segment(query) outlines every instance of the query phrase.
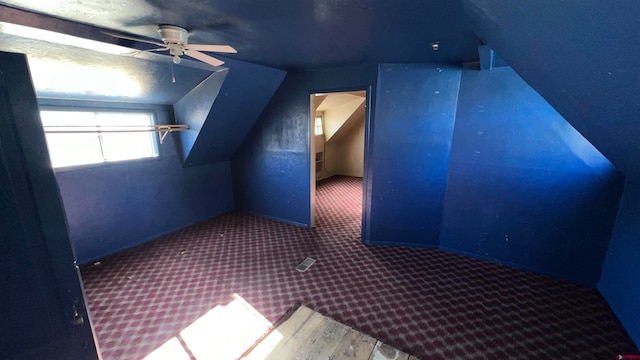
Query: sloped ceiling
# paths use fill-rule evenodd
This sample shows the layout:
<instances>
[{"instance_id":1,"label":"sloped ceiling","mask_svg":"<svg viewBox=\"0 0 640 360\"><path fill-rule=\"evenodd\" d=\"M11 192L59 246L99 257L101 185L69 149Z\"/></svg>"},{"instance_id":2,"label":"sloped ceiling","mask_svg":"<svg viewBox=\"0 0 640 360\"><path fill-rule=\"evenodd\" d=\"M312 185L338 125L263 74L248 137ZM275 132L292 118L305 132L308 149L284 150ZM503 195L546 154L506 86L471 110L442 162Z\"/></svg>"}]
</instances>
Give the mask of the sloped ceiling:
<instances>
[{"instance_id":1,"label":"sloped ceiling","mask_svg":"<svg viewBox=\"0 0 640 360\"><path fill-rule=\"evenodd\" d=\"M360 105L349 117L345 122L335 133L328 142L332 142L336 143L341 142L346 138L348 134L351 134L353 129L357 127L359 124L363 124L366 114L366 108L364 100Z\"/></svg>"},{"instance_id":2,"label":"sloped ceiling","mask_svg":"<svg viewBox=\"0 0 640 360\"><path fill-rule=\"evenodd\" d=\"M464 16L462 6L458 1L438 0L404 2L392 0L321 0L302 1L292 0L277 0L265 2L244 0L132 0L127 2L96 0L58 0L52 1L30 0L0 1L6 5L79 23L116 30L157 39L157 25L165 23L182 26L192 31L191 43L229 43L239 51L232 58L283 69L337 66L363 63L400 62L459 62L477 59L476 48L478 41ZM439 51L432 51L432 42L440 42ZM86 34L95 37L100 34Z\"/></svg>"},{"instance_id":3,"label":"sloped ceiling","mask_svg":"<svg viewBox=\"0 0 640 360\"><path fill-rule=\"evenodd\" d=\"M316 96L321 100L318 105L316 110L323 112L328 110L345 104L355 100L363 100L365 96L360 96L355 93L341 92L343 93L329 93L331 94Z\"/></svg>"},{"instance_id":4,"label":"sloped ceiling","mask_svg":"<svg viewBox=\"0 0 640 360\"><path fill-rule=\"evenodd\" d=\"M181 133L181 137L184 165L190 166L228 160L234 155L244 138L260 115L286 75L285 71L244 62L229 59L230 70L221 71L216 73L197 87L174 106L176 118L179 122L189 124L191 129Z\"/></svg>"},{"instance_id":5,"label":"sloped ceiling","mask_svg":"<svg viewBox=\"0 0 640 360\"><path fill-rule=\"evenodd\" d=\"M463 0L464 5L479 36L484 40L560 113L619 169L629 176L640 177L640 117L640 73L636 67L640 58L640 38L638 30L638 20L640 16L640 2L605 2L594 0L575 2L544 2L532 0L517 1L479 0Z\"/></svg>"},{"instance_id":6,"label":"sloped ceiling","mask_svg":"<svg viewBox=\"0 0 640 360\"><path fill-rule=\"evenodd\" d=\"M335 142L339 141L340 133L343 133L353 125L354 118L364 119L364 106L366 93L362 92L365 96L360 96L347 93L331 93L321 103L317 110L323 113L323 122L325 142Z\"/></svg>"},{"instance_id":7,"label":"sloped ceiling","mask_svg":"<svg viewBox=\"0 0 640 360\"><path fill-rule=\"evenodd\" d=\"M0 51L25 52L31 61L36 89L40 97L173 104L191 103L193 96L186 96L211 74L222 70L184 59L180 66L173 66L168 56L131 50L148 50L152 46L143 41L124 40L111 36L107 32L117 32L158 41L157 26L162 23L183 26L190 31L190 43L229 44L239 51L224 58L229 73L222 84L217 83L206 121L190 110L192 106L179 106L176 115L199 130L181 135L185 166L229 160L288 71L366 63L397 62L445 62L458 63L477 59L478 40L464 18L461 3L444 0L416 1L408 4L390 0L318 1L275 0L270 2L214 0L132 0L127 2L96 0L52 0L10 0L0 2L0 24L7 24L0 31ZM69 41L32 32L38 29L75 37ZM438 51L433 50L432 43L439 43Z\"/></svg>"},{"instance_id":8,"label":"sloped ceiling","mask_svg":"<svg viewBox=\"0 0 640 360\"><path fill-rule=\"evenodd\" d=\"M163 104L172 104L181 98L195 86L212 73L212 67L208 70L185 66L173 66L170 59L157 55L153 56L154 61L148 61L148 57L121 56L117 54L131 53L131 49L114 45L104 46L96 42L89 42L86 46L94 46L100 51L65 45L0 32L0 51L23 53L27 54L35 89L39 98L58 98L103 101L112 101ZM11 24L0 23L0 31L10 29L17 33L24 32L30 28L16 27Z\"/></svg>"},{"instance_id":9,"label":"sloped ceiling","mask_svg":"<svg viewBox=\"0 0 640 360\"><path fill-rule=\"evenodd\" d=\"M341 66L365 63L410 63L443 62L458 63L478 60L477 46L481 41L490 46L577 129L626 175L640 176L640 127L635 125L640 109L640 73L634 68L640 56L637 21L640 16L640 2L611 3L594 0L563 2L476 0L437 0L404 2L392 0L313 0L309 1L279 0L260 2L245 0L187 0L178 2L167 0L131 0L126 3L100 0L57 0L53 1L25 0L0 1L0 20L53 29L90 39L110 42L131 48L148 48L144 43L108 40L101 29L109 29L157 39L156 24L168 23L187 27L192 33L191 43L228 43L239 50L230 58L287 70ZM137 59L130 56L116 56L109 66L134 69ZM211 73L204 74L190 68L182 77L194 86ZM189 91L186 86L175 94L163 95L150 94L147 99L154 97L167 102ZM155 70L147 69L147 73L165 74L171 65L163 60L152 59L163 66ZM54 48L39 44L31 50L55 54ZM143 88L158 90L166 87L149 81ZM434 51L430 45L439 42L439 50ZM0 51L10 47L2 40Z\"/></svg>"}]
</instances>

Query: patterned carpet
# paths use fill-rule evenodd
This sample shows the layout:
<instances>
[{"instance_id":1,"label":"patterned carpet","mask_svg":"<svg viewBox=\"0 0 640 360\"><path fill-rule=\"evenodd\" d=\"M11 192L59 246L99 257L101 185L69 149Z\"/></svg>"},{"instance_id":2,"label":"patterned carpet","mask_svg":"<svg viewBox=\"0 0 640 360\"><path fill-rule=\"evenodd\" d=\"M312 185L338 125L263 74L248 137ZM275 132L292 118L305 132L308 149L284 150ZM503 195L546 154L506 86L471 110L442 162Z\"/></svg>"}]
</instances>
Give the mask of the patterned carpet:
<instances>
[{"instance_id":1,"label":"patterned carpet","mask_svg":"<svg viewBox=\"0 0 640 360\"><path fill-rule=\"evenodd\" d=\"M157 240L103 259L100 264L83 268L82 273L92 317L104 360L139 359L150 353L215 306L228 304L236 292L270 321L275 321L297 304L302 304L423 359L614 359L616 354L637 354L638 350L598 291L536 274L437 250L374 246L366 246L359 242L361 207L361 178L334 177L320 183L317 190L318 228L310 230L238 213L230 213L162 237ZM293 270L307 255L318 260L306 273Z\"/></svg>"}]
</instances>

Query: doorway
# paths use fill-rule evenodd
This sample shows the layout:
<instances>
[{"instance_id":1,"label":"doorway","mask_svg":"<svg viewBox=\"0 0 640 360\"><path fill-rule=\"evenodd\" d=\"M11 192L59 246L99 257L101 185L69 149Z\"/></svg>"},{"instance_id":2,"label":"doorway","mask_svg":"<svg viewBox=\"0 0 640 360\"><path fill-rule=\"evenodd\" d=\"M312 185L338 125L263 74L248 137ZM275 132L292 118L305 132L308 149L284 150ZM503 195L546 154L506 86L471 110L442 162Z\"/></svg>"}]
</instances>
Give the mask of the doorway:
<instances>
[{"instance_id":1,"label":"doorway","mask_svg":"<svg viewBox=\"0 0 640 360\"><path fill-rule=\"evenodd\" d=\"M353 91L310 94L310 134L311 222L312 226L336 232L341 232L351 237L359 238L362 230L363 188L367 118L367 108L368 92L364 90Z\"/></svg>"}]
</instances>

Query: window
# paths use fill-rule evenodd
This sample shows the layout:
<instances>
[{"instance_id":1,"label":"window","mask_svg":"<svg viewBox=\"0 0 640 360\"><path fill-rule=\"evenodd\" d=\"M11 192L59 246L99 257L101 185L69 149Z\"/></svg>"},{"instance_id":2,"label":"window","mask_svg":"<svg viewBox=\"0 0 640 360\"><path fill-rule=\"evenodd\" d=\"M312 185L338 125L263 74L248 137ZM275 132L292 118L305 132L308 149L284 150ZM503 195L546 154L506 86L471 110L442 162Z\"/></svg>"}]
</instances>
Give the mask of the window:
<instances>
[{"instance_id":1,"label":"window","mask_svg":"<svg viewBox=\"0 0 640 360\"><path fill-rule=\"evenodd\" d=\"M315 135L323 135L323 129L322 120L322 116L316 116L315 119Z\"/></svg>"},{"instance_id":2,"label":"window","mask_svg":"<svg viewBox=\"0 0 640 360\"><path fill-rule=\"evenodd\" d=\"M46 137L51 161L54 168L154 157L158 156L154 133L149 130L154 126L152 113L146 112L105 112L44 110L40 113Z\"/></svg>"}]
</instances>

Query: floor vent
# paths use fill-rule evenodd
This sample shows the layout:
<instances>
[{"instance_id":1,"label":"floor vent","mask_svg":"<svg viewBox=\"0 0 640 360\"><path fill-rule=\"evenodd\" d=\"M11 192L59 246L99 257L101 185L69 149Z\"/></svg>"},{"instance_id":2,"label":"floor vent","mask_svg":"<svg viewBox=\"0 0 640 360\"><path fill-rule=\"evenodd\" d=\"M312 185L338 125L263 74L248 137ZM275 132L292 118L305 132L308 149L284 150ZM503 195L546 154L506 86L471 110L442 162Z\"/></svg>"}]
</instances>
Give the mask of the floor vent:
<instances>
[{"instance_id":1,"label":"floor vent","mask_svg":"<svg viewBox=\"0 0 640 360\"><path fill-rule=\"evenodd\" d=\"M306 257L296 268L296 270L300 272L305 272L314 264L316 260L309 257Z\"/></svg>"}]
</instances>

